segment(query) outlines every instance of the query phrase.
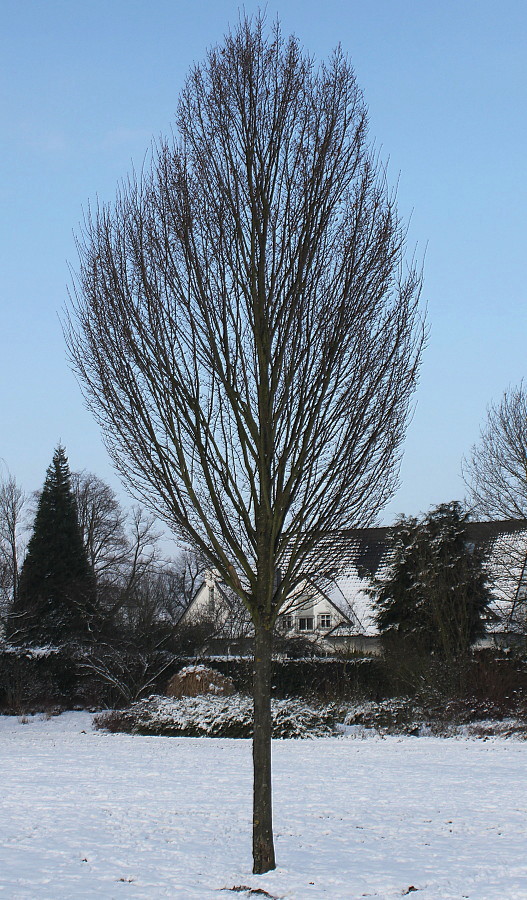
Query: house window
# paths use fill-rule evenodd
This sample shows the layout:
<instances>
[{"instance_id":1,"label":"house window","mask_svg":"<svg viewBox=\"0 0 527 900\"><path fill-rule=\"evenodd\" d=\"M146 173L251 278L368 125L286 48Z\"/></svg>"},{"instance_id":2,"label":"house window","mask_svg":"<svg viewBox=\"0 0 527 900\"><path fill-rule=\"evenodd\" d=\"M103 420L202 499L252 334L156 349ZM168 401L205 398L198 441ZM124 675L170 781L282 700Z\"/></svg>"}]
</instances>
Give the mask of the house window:
<instances>
[{"instance_id":1,"label":"house window","mask_svg":"<svg viewBox=\"0 0 527 900\"><path fill-rule=\"evenodd\" d=\"M318 616L318 627L322 629L329 629L331 626L331 614L322 614Z\"/></svg>"},{"instance_id":2,"label":"house window","mask_svg":"<svg viewBox=\"0 0 527 900\"><path fill-rule=\"evenodd\" d=\"M314 617L300 617L298 620L298 625L299 631L314 631Z\"/></svg>"},{"instance_id":3,"label":"house window","mask_svg":"<svg viewBox=\"0 0 527 900\"><path fill-rule=\"evenodd\" d=\"M293 627L293 616L291 615L283 615L281 618L282 625L284 630L287 631L291 630Z\"/></svg>"}]
</instances>

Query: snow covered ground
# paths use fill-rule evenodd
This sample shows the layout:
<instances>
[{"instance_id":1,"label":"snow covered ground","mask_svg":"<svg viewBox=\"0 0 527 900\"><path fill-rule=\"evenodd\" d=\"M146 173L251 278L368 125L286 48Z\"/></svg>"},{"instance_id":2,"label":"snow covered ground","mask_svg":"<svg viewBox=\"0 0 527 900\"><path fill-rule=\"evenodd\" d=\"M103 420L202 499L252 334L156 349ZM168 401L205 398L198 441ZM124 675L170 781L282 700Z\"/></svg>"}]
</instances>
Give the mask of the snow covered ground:
<instances>
[{"instance_id":1,"label":"snow covered ground","mask_svg":"<svg viewBox=\"0 0 527 900\"><path fill-rule=\"evenodd\" d=\"M251 875L251 744L245 740L140 737L94 732L88 713L66 713L56 718L30 717L26 724L13 717L0 717L0 896L20 900L73 900L91 898L138 900L207 900L265 895L230 891L245 885L285 900L347 900L411 896L421 900L527 900L527 742L498 738L485 741L423 737L324 738L273 743L277 871L264 876Z\"/></svg>"}]
</instances>

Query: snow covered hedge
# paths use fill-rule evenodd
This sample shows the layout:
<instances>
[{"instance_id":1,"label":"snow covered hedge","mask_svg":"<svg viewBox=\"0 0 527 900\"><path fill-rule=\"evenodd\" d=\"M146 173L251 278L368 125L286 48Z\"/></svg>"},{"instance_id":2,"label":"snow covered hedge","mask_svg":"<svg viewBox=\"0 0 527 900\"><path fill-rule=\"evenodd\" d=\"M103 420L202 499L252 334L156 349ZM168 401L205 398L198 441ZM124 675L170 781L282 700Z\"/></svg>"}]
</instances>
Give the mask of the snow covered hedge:
<instances>
[{"instance_id":1,"label":"snow covered hedge","mask_svg":"<svg viewBox=\"0 0 527 900\"><path fill-rule=\"evenodd\" d=\"M519 701L512 710L506 711L489 701L480 701L475 698L456 699L433 704L424 705L411 698L398 698L375 703L367 702L342 706L336 728L339 733L358 736L366 732L379 734L418 735L428 734L445 737L459 735L485 737L492 735L513 735L527 740L527 703Z\"/></svg>"},{"instance_id":2,"label":"snow covered hedge","mask_svg":"<svg viewBox=\"0 0 527 900\"><path fill-rule=\"evenodd\" d=\"M474 700L452 701L440 705L424 707L409 698L379 702L348 703L314 707L298 699L272 700L273 734L274 738L307 738L335 734L361 737L368 733L409 735L432 734L439 736L462 734L485 737L491 734L504 734L527 738L527 705L518 703L514 716L505 716L491 703ZM244 695L237 694L229 696L205 695L176 699L155 695L135 703L125 710L115 710L100 714L94 720L96 727L107 731L146 735L246 738L252 737L252 700Z\"/></svg>"},{"instance_id":3,"label":"snow covered hedge","mask_svg":"<svg viewBox=\"0 0 527 900\"><path fill-rule=\"evenodd\" d=\"M239 694L226 697L211 695L175 699L154 695L133 704L125 710L116 710L98 715L94 720L96 727L110 731L146 735L247 738L253 734L253 721L252 698ZM298 699L272 700L273 738L296 738L317 737L333 733L335 710L329 707L315 708Z\"/></svg>"}]
</instances>

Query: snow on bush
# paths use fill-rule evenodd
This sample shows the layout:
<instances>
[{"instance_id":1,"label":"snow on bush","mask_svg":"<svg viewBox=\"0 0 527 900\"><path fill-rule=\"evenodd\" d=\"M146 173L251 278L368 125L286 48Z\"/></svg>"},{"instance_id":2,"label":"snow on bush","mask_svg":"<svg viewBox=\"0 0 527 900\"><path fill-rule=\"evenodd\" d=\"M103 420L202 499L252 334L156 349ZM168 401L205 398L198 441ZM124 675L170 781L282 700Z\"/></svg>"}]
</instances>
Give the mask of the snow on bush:
<instances>
[{"instance_id":1,"label":"snow on bush","mask_svg":"<svg viewBox=\"0 0 527 900\"><path fill-rule=\"evenodd\" d=\"M234 693L234 685L231 679L214 670L203 665L192 665L182 669L172 677L168 683L166 692L169 697L180 698L185 696L190 697L206 694L212 694L226 696Z\"/></svg>"},{"instance_id":2,"label":"snow on bush","mask_svg":"<svg viewBox=\"0 0 527 900\"><path fill-rule=\"evenodd\" d=\"M51 656L58 655L63 651L63 648L53 645L34 646L30 645L19 646L0 642L0 652L7 655L9 654L20 657L25 657L29 659L35 658L47 658Z\"/></svg>"},{"instance_id":3,"label":"snow on bush","mask_svg":"<svg viewBox=\"0 0 527 900\"><path fill-rule=\"evenodd\" d=\"M492 703L471 698L424 705L409 698L403 698L341 706L339 711L337 730L344 734L359 734L364 730L378 734L418 735L429 734L443 737L461 735L484 737L491 735L514 735L519 738L527 738L527 706L518 703L513 714L504 715L502 711Z\"/></svg>"},{"instance_id":4,"label":"snow on bush","mask_svg":"<svg viewBox=\"0 0 527 900\"><path fill-rule=\"evenodd\" d=\"M527 739L527 717L525 709L514 716L500 716L488 704L471 701L445 704L441 707L422 706L409 699L343 704L333 704L322 707L313 707L298 699L271 700L274 738L302 738L336 734L360 737L365 734L432 735L443 736L470 735L483 738L492 734L512 735ZM101 714L94 719L96 727L110 731L147 735L248 738L252 736L253 728L252 699L240 694L225 697L209 694L195 697L184 697L178 700L156 695L135 703L125 710L116 710Z\"/></svg>"},{"instance_id":5,"label":"snow on bush","mask_svg":"<svg viewBox=\"0 0 527 900\"><path fill-rule=\"evenodd\" d=\"M173 736L251 738L253 731L253 706L251 698L238 694L227 697L208 694L195 697L183 697L178 700L155 695L131 705L128 709L112 711L95 716L94 723L97 728L115 732L127 732L132 734ZM327 708L316 709L297 699L271 700L274 738L296 738L317 737L333 733L334 710Z\"/></svg>"}]
</instances>

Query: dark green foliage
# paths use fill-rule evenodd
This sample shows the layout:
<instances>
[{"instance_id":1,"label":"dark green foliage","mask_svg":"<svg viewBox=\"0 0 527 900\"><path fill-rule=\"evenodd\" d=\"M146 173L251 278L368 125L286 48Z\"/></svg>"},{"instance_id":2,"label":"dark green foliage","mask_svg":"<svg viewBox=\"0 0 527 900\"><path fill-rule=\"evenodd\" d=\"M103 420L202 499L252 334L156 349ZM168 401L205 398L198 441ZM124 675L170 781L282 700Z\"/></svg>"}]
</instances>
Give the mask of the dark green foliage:
<instances>
[{"instance_id":1,"label":"dark green foliage","mask_svg":"<svg viewBox=\"0 0 527 900\"><path fill-rule=\"evenodd\" d=\"M457 658L467 652L472 644L485 633L485 616L491 597L488 574L485 569L485 553L482 547L470 541L467 529L469 518L457 501L438 506L421 519L403 517L395 524L392 535L393 559L387 575L375 582L372 592L377 604L377 624L387 647L406 645L410 653L434 653L445 659Z\"/></svg>"},{"instance_id":2,"label":"dark green foliage","mask_svg":"<svg viewBox=\"0 0 527 900\"><path fill-rule=\"evenodd\" d=\"M17 715L74 708L77 702L77 678L75 661L67 651L51 649L47 652L35 651L30 647L20 648L12 647L0 653L0 714Z\"/></svg>"},{"instance_id":3,"label":"dark green foliage","mask_svg":"<svg viewBox=\"0 0 527 900\"><path fill-rule=\"evenodd\" d=\"M97 626L94 575L87 558L78 521L76 503L71 487L71 477L64 448L59 446L47 471L44 486L38 502L33 532L20 576L18 597L9 614L8 631L11 640L21 641L63 643L71 639L89 637Z\"/></svg>"},{"instance_id":4,"label":"dark green foliage","mask_svg":"<svg viewBox=\"0 0 527 900\"><path fill-rule=\"evenodd\" d=\"M343 699L360 698L378 699L390 695L390 674L381 657L368 657L345 660L335 658L273 659L271 688L273 698L297 697L324 702ZM243 693L251 693L253 665L250 657L236 657L216 659L200 659L201 663L208 665L232 679L236 690ZM188 665L192 660L188 660L181 665Z\"/></svg>"}]
</instances>

